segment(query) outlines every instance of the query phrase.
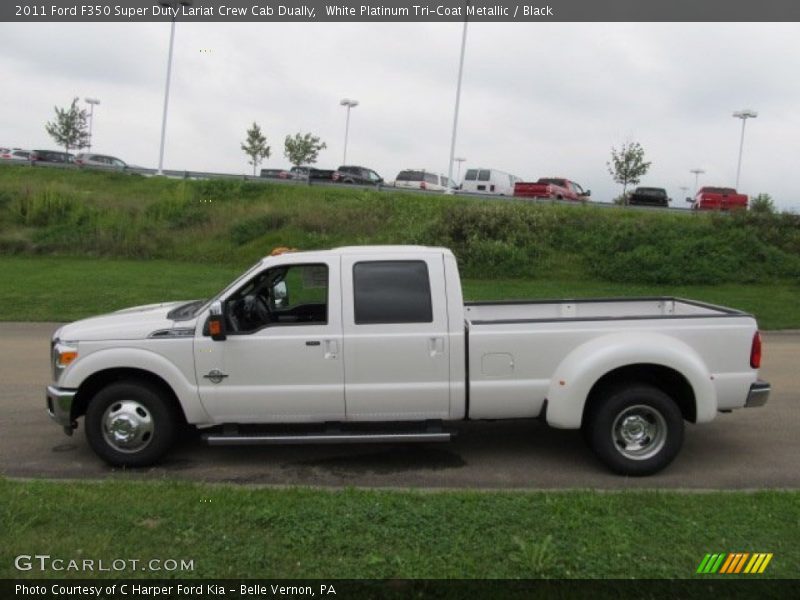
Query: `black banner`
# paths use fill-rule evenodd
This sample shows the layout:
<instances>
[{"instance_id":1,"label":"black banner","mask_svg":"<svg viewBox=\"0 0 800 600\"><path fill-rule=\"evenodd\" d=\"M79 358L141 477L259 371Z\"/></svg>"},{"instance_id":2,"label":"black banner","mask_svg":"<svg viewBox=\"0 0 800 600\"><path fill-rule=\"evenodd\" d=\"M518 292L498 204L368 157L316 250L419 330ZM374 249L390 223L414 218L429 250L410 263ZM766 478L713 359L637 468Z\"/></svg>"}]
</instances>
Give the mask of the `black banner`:
<instances>
[{"instance_id":1,"label":"black banner","mask_svg":"<svg viewBox=\"0 0 800 600\"><path fill-rule=\"evenodd\" d=\"M544 0L538 3L531 0L334 0L328 1L310 0L108 0L4 0L0 4L0 21L53 22L143 22L175 19L200 22L447 22L468 20L478 22L759 22L800 21L800 3L796 0L637 0Z\"/></svg>"},{"instance_id":2,"label":"black banner","mask_svg":"<svg viewBox=\"0 0 800 600\"><path fill-rule=\"evenodd\" d=\"M755 599L786 598L794 595L797 582L793 580L754 579L750 576L715 579L700 576L683 580L366 580L213 580L52 580L1 580L0 595L3 599L60 600L78 600L95 599L108 600L157 599L217 600L226 598L233 600L258 600L311 598L344 600L359 599L389 600L434 598L476 600L501 598L505 600L553 600L590 597L594 600L630 598L641 600L673 600L677 598L698 598Z\"/></svg>"}]
</instances>

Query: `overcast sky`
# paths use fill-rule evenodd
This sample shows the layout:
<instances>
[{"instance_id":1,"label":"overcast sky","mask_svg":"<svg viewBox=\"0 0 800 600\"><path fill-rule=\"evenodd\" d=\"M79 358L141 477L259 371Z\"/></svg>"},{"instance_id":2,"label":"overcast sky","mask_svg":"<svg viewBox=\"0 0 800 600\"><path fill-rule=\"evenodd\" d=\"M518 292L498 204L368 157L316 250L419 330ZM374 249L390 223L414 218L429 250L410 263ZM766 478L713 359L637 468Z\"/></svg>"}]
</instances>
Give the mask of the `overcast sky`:
<instances>
[{"instance_id":1,"label":"overcast sky","mask_svg":"<svg viewBox=\"0 0 800 600\"><path fill-rule=\"evenodd\" d=\"M705 169L700 184L734 186L741 122L731 116L735 109L754 108L759 118L747 122L740 188L747 194L770 193L780 207L800 211L800 24L470 24L468 33L457 154L468 158L464 167L494 167L530 179L546 176L566 176L593 190L594 199L609 200L620 191L606 170L611 148L631 140L641 142L653 167L641 184L666 187L677 205L683 205L681 186L694 187L693 167ZM254 119L261 125L272 147L272 157L262 167L287 167L282 141L287 134L310 131L328 143L317 166L335 169L342 161L345 113L338 100L348 96L361 102L351 116L348 163L372 167L388 180L407 167L447 172L461 29L461 24L206 24L177 22L165 168L243 173L250 169L239 146ZM74 96L100 98L95 112L93 149L141 166L157 166L169 28L168 23L104 24L2 23L0 27L0 80L4 95L0 115L0 145L47 149L54 146L43 128L55 105L67 105Z\"/></svg>"}]
</instances>

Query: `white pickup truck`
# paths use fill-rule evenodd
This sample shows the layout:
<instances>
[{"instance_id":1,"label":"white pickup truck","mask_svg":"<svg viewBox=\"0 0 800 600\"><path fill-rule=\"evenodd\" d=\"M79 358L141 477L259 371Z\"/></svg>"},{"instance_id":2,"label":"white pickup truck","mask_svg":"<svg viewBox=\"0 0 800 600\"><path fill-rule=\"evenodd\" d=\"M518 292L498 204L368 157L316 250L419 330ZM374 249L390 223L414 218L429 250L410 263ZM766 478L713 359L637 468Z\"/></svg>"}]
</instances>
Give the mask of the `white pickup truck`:
<instances>
[{"instance_id":1,"label":"white pickup truck","mask_svg":"<svg viewBox=\"0 0 800 600\"><path fill-rule=\"evenodd\" d=\"M386 246L285 253L264 258L211 300L141 306L68 324L56 331L52 340L53 383L47 389L48 413L70 434L84 415L87 440L98 455L113 465L141 466L153 463L167 452L180 425L187 423L202 429L210 444L248 444L442 441L450 439L447 421L540 418L554 428L582 429L590 446L613 471L630 475L648 475L668 465L681 448L685 421L703 424L720 412L766 403L771 387L758 379L762 345L754 317L739 311L676 298L658 298L464 303L455 256L445 248Z\"/></svg>"}]
</instances>

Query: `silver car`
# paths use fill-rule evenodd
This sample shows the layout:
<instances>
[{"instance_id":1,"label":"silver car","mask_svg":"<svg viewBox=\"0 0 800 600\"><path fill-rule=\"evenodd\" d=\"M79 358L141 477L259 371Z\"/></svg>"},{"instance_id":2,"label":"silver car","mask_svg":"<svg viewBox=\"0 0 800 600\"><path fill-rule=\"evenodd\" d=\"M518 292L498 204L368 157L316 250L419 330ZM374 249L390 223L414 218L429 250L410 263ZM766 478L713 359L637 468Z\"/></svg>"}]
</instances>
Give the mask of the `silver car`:
<instances>
[{"instance_id":1,"label":"silver car","mask_svg":"<svg viewBox=\"0 0 800 600\"><path fill-rule=\"evenodd\" d=\"M12 149L8 148L0 148L0 160L12 160L27 161L31 160L31 151L24 150L16 148Z\"/></svg>"},{"instance_id":2,"label":"silver car","mask_svg":"<svg viewBox=\"0 0 800 600\"><path fill-rule=\"evenodd\" d=\"M87 166L92 167L102 167L124 169L128 166L124 161L112 156L90 153L81 153L76 156L74 161L76 165L83 167Z\"/></svg>"}]
</instances>

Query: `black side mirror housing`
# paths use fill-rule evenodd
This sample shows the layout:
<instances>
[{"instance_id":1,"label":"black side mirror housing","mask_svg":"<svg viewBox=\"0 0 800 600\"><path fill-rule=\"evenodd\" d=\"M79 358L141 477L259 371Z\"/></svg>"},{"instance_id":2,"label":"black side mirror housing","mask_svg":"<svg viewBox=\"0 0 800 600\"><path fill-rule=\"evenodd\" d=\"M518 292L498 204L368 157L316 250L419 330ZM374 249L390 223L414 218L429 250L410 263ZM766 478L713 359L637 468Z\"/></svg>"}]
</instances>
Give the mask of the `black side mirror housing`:
<instances>
[{"instance_id":1,"label":"black side mirror housing","mask_svg":"<svg viewBox=\"0 0 800 600\"><path fill-rule=\"evenodd\" d=\"M221 302L217 301L210 306L210 312L207 323L207 326L210 337L215 341L223 341L227 339L225 321Z\"/></svg>"}]
</instances>

